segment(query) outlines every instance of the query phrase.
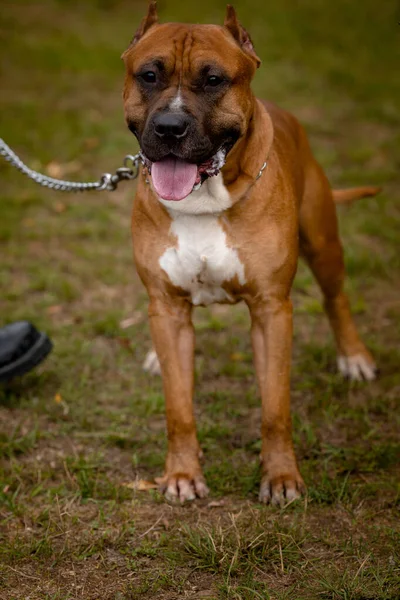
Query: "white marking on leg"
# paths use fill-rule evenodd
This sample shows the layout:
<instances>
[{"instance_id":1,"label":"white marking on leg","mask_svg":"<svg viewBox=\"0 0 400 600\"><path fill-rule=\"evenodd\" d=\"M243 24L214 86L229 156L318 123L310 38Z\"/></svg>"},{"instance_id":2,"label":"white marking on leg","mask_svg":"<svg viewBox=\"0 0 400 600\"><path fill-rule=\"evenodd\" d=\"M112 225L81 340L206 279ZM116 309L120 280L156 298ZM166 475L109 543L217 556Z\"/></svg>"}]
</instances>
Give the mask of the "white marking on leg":
<instances>
[{"instance_id":1,"label":"white marking on leg","mask_svg":"<svg viewBox=\"0 0 400 600\"><path fill-rule=\"evenodd\" d=\"M158 357L154 349L148 352L145 359L143 363L143 370L153 375L161 375L161 369Z\"/></svg>"},{"instance_id":2,"label":"white marking on leg","mask_svg":"<svg viewBox=\"0 0 400 600\"><path fill-rule=\"evenodd\" d=\"M353 381L360 381L364 380L371 381L375 379L377 369L375 363L369 361L366 357L361 354L355 354L357 355L348 356L340 355L337 359L338 370L343 376L348 378Z\"/></svg>"}]
</instances>

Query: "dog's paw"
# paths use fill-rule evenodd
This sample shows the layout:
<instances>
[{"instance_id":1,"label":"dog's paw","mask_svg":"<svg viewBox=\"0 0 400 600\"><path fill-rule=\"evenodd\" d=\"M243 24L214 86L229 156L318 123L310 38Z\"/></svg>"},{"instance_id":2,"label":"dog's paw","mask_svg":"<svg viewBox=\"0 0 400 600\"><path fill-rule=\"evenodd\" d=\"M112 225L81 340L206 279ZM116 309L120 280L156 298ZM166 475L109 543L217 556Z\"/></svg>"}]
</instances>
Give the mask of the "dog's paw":
<instances>
[{"instance_id":1,"label":"dog's paw","mask_svg":"<svg viewBox=\"0 0 400 600\"><path fill-rule=\"evenodd\" d=\"M157 478L156 482L159 486L160 491L163 493L168 501L174 503L180 502L182 504L187 501L192 501L197 498L204 498L208 495L209 490L202 475L201 474L191 477L183 472L175 475L166 475L161 478Z\"/></svg>"},{"instance_id":2,"label":"dog's paw","mask_svg":"<svg viewBox=\"0 0 400 600\"><path fill-rule=\"evenodd\" d=\"M148 352L142 366L144 371L148 372L153 375L161 375L161 369L158 357L154 349Z\"/></svg>"},{"instance_id":3,"label":"dog's paw","mask_svg":"<svg viewBox=\"0 0 400 600\"><path fill-rule=\"evenodd\" d=\"M300 476L294 477L289 474L277 478L271 479L267 476L264 476L261 483L259 495L259 500L261 503L270 504L281 507L290 502L301 497L301 495L305 493L305 486Z\"/></svg>"},{"instance_id":4,"label":"dog's paw","mask_svg":"<svg viewBox=\"0 0 400 600\"><path fill-rule=\"evenodd\" d=\"M259 495L259 501L266 504L272 504L278 506L282 506L300 497L306 490L303 480L298 470L294 456L289 456L284 454L271 456L267 460L263 461L263 472Z\"/></svg>"},{"instance_id":5,"label":"dog's paw","mask_svg":"<svg viewBox=\"0 0 400 600\"><path fill-rule=\"evenodd\" d=\"M355 354L351 356L343 356L345 355L338 356L337 363L339 372L346 378L352 381L371 381L375 379L377 375L377 368L371 356L367 354Z\"/></svg>"}]
</instances>

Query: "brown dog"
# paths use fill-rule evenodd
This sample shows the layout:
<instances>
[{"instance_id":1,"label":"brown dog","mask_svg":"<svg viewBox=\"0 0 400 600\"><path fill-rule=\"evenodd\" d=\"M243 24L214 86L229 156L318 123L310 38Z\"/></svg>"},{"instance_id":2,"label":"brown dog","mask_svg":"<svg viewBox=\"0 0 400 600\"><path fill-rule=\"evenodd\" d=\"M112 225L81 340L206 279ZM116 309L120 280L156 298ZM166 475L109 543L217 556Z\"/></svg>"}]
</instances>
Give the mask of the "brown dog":
<instances>
[{"instance_id":1,"label":"brown dog","mask_svg":"<svg viewBox=\"0 0 400 600\"><path fill-rule=\"evenodd\" d=\"M213 25L158 24L155 2L151 2L147 15L123 57L126 65L124 96L126 121L140 143L144 165L134 204L132 226L136 267L150 297L149 312L153 342L161 367L165 395L168 435L168 453L164 475L159 481L168 498L183 501L205 496L208 492L199 462L200 453L192 406L194 359L194 332L191 320L192 305L207 305L214 302L235 303L243 299L249 307L252 322L251 335L262 402L262 475L260 501L279 503L296 498L304 489L292 446L289 390L292 337L292 307L290 293L300 251L308 262L324 293L326 310L337 342L339 371L353 379L374 379L376 369L373 359L358 336L343 288L344 270L342 249L338 236L334 201L344 202L378 192L376 187L332 192L324 172L313 157L304 131L293 116L273 105L256 100L249 85L260 62L248 34L240 24L232 7L228 6L224 27Z\"/></svg>"}]
</instances>

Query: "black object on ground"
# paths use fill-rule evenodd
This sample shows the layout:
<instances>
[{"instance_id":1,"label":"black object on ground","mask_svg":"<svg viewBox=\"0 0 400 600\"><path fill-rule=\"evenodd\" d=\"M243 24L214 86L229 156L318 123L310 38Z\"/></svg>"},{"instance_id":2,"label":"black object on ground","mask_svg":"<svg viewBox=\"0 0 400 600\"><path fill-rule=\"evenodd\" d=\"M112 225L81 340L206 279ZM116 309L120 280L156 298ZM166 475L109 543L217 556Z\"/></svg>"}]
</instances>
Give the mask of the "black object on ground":
<instances>
[{"instance_id":1,"label":"black object on ground","mask_svg":"<svg viewBox=\"0 0 400 600\"><path fill-rule=\"evenodd\" d=\"M7 381L17 376L23 375L31 370L45 359L52 349L53 345L51 341L46 334L38 331L31 323L24 321L20 321L7 325L0 329L0 381Z\"/></svg>"}]
</instances>

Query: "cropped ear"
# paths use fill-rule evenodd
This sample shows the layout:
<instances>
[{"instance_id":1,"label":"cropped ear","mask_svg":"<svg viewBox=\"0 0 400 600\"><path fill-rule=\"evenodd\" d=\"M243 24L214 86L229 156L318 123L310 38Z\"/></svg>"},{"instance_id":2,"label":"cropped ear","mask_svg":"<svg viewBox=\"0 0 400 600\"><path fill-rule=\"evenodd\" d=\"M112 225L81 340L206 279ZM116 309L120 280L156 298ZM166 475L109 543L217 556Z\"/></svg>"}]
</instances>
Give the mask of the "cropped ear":
<instances>
[{"instance_id":1,"label":"cropped ear","mask_svg":"<svg viewBox=\"0 0 400 600\"><path fill-rule=\"evenodd\" d=\"M150 0L147 14L142 20L140 25L131 41L129 45L128 50L135 44L139 41L142 36L154 25L158 23L157 4L156 0ZM124 57L125 52L122 56Z\"/></svg>"},{"instance_id":2,"label":"cropped ear","mask_svg":"<svg viewBox=\"0 0 400 600\"><path fill-rule=\"evenodd\" d=\"M237 18L236 12L232 5L227 5L227 10L224 25L228 30L245 53L247 54L255 60L257 68L260 66L261 62L254 49L254 47L250 36L246 30L240 23Z\"/></svg>"}]
</instances>

